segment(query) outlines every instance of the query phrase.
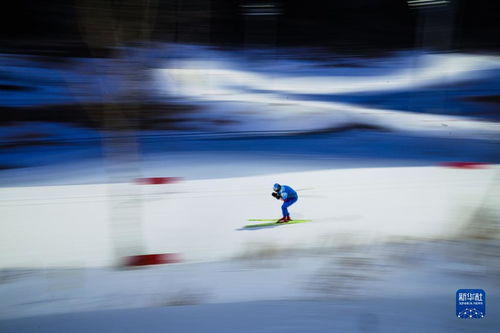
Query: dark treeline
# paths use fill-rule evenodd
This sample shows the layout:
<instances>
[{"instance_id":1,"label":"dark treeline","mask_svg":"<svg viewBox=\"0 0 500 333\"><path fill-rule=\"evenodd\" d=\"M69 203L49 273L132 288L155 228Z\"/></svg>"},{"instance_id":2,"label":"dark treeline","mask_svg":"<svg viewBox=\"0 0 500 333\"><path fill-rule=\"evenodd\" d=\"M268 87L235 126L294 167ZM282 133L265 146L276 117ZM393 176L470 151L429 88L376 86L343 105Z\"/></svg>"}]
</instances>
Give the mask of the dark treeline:
<instances>
[{"instance_id":1,"label":"dark treeline","mask_svg":"<svg viewBox=\"0 0 500 333\"><path fill-rule=\"evenodd\" d=\"M447 41L438 43L454 49L498 49L500 37L500 11L496 1L486 0L454 0L447 6L422 9L411 9L405 0L316 0L300 1L270 0L266 1L228 0L52 0L48 1L19 0L2 9L0 36L2 48L29 46L33 48L37 46L68 48L84 45L87 37L83 31L93 24L92 34L97 34L106 29L114 29L117 25L109 22L111 18L120 24L122 31L126 26L131 30L150 29L146 38L144 34L128 34L126 38L120 38L120 42L139 42L147 40L174 42L205 43L220 45L313 46L331 47L338 50L403 48L423 46L434 47L435 40L426 45L429 36L439 36ZM278 15L247 15L253 10L265 11L267 7L276 10Z\"/></svg>"}]
</instances>

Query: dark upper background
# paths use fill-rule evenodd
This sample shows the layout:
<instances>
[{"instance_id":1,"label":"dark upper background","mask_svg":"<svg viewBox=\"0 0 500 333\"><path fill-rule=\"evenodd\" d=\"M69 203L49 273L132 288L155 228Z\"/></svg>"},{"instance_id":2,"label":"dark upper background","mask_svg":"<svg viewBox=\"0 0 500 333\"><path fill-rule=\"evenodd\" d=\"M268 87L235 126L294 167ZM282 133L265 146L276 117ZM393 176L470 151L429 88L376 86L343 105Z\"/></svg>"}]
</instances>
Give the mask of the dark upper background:
<instances>
[{"instance_id":1,"label":"dark upper background","mask_svg":"<svg viewBox=\"0 0 500 333\"><path fill-rule=\"evenodd\" d=\"M414 9L409 8L406 0L339 0L323 1L315 0L301 1L187 0L124 0L120 1L104 0L16 0L1 10L0 51L6 52L53 53L61 55L88 55L89 39L99 35L108 36L91 45L101 49L118 44L151 40L171 42L203 43L224 46L321 46L340 52L368 52L386 49L424 47L464 50L474 49L489 50L498 50L500 38L500 7L496 0L454 0L449 6ZM246 6L260 3L264 5L272 3L280 15L243 15L256 8ZM266 11L265 6L256 9Z\"/></svg>"},{"instance_id":2,"label":"dark upper background","mask_svg":"<svg viewBox=\"0 0 500 333\"><path fill-rule=\"evenodd\" d=\"M216 47L242 47L248 51L246 60L248 65L260 57L269 60L264 68L284 54L273 47L306 46L320 49L285 50L311 60L321 57L313 72L346 66L345 75L366 72L362 61L351 61L353 56L369 56L399 49L458 51L498 51L500 36L498 0L453 0L449 5L410 9L406 0L333 0L329 1L241 0L15 0L0 9L0 53L13 53L0 58L0 124L3 135L0 141L0 169L5 169L101 158L105 155L116 159L116 168L127 167L122 161L136 158L137 141L141 147L141 154L175 151L235 151L280 154L312 154L345 157L437 161L468 160L498 162L498 145L487 141L454 138L453 126L443 126L447 139L405 137L362 115L355 115L348 124L325 121L323 132L282 136L266 133L260 138L223 137L217 140L180 137L173 141L169 135L182 131L216 132L233 130L232 124L249 124L249 128L261 131L259 114L220 115L211 101L203 105L174 94L156 99L149 70L154 65L154 56L167 57L169 48L164 45L151 48L144 59L131 52L116 53L113 47L151 41L207 44ZM470 82L456 82L452 76L438 84L417 83L416 88L331 94L296 95L299 101L305 100L348 103L372 108L433 114L464 116L481 120L499 121L498 69L483 72ZM116 56L112 61L63 58L59 56ZM403 68L387 59L377 71ZM229 81L231 87L256 94L269 92L257 90L249 83L247 91ZM185 50L194 54L204 47L172 48ZM19 53L39 54L43 57L18 57ZM417 56L404 67L416 63L416 74L419 69ZM37 172L27 169L22 179ZM280 97L289 105L288 92ZM149 131L166 133L151 136ZM440 75L444 78L448 75L446 68ZM255 46L267 48L260 53ZM101 136L101 130L106 130L106 136ZM216 55L230 52L212 52ZM306 125L308 113L303 118Z\"/></svg>"}]
</instances>

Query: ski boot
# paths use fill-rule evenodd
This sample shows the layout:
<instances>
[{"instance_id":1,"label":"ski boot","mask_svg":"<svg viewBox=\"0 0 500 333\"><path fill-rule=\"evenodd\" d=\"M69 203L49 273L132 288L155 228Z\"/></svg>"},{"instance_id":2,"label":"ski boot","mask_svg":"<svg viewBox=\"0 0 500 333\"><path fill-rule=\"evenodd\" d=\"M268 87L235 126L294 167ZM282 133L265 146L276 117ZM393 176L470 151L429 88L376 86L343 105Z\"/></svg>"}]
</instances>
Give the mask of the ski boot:
<instances>
[{"instance_id":1,"label":"ski boot","mask_svg":"<svg viewBox=\"0 0 500 333\"><path fill-rule=\"evenodd\" d=\"M286 215L285 217L283 217L276 222L277 223L284 223L288 222Z\"/></svg>"}]
</instances>

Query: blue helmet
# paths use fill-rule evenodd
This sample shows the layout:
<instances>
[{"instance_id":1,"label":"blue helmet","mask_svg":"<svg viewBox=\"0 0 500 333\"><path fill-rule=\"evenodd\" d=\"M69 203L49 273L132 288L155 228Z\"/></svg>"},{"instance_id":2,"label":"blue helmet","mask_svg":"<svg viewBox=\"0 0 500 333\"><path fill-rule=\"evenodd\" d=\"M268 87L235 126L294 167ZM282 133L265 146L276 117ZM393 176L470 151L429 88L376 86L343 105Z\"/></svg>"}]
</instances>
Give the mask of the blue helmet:
<instances>
[{"instance_id":1,"label":"blue helmet","mask_svg":"<svg viewBox=\"0 0 500 333\"><path fill-rule=\"evenodd\" d=\"M281 189L281 185L277 183L276 182L273 186L273 190L276 192L277 192Z\"/></svg>"}]
</instances>

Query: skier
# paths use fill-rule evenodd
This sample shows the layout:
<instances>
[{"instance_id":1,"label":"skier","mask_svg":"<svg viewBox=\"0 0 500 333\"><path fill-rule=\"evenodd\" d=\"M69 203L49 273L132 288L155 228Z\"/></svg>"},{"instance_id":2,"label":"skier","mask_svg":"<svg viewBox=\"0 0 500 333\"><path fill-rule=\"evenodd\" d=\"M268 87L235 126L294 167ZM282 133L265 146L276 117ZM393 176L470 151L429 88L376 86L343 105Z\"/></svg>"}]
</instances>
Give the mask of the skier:
<instances>
[{"instance_id":1,"label":"skier","mask_svg":"<svg viewBox=\"0 0 500 333\"><path fill-rule=\"evenodd\" d=\"M272 196L279 200L283 200L284 202L281 208L283 217L276 222L278 223L285 223L291 221L290 215L288 211L288 207L295 203L298 199L297 192L290 187L286 185L281 185L277 183L273 186L274 193L273 191Z\"/></svg>"}]
</instances>

